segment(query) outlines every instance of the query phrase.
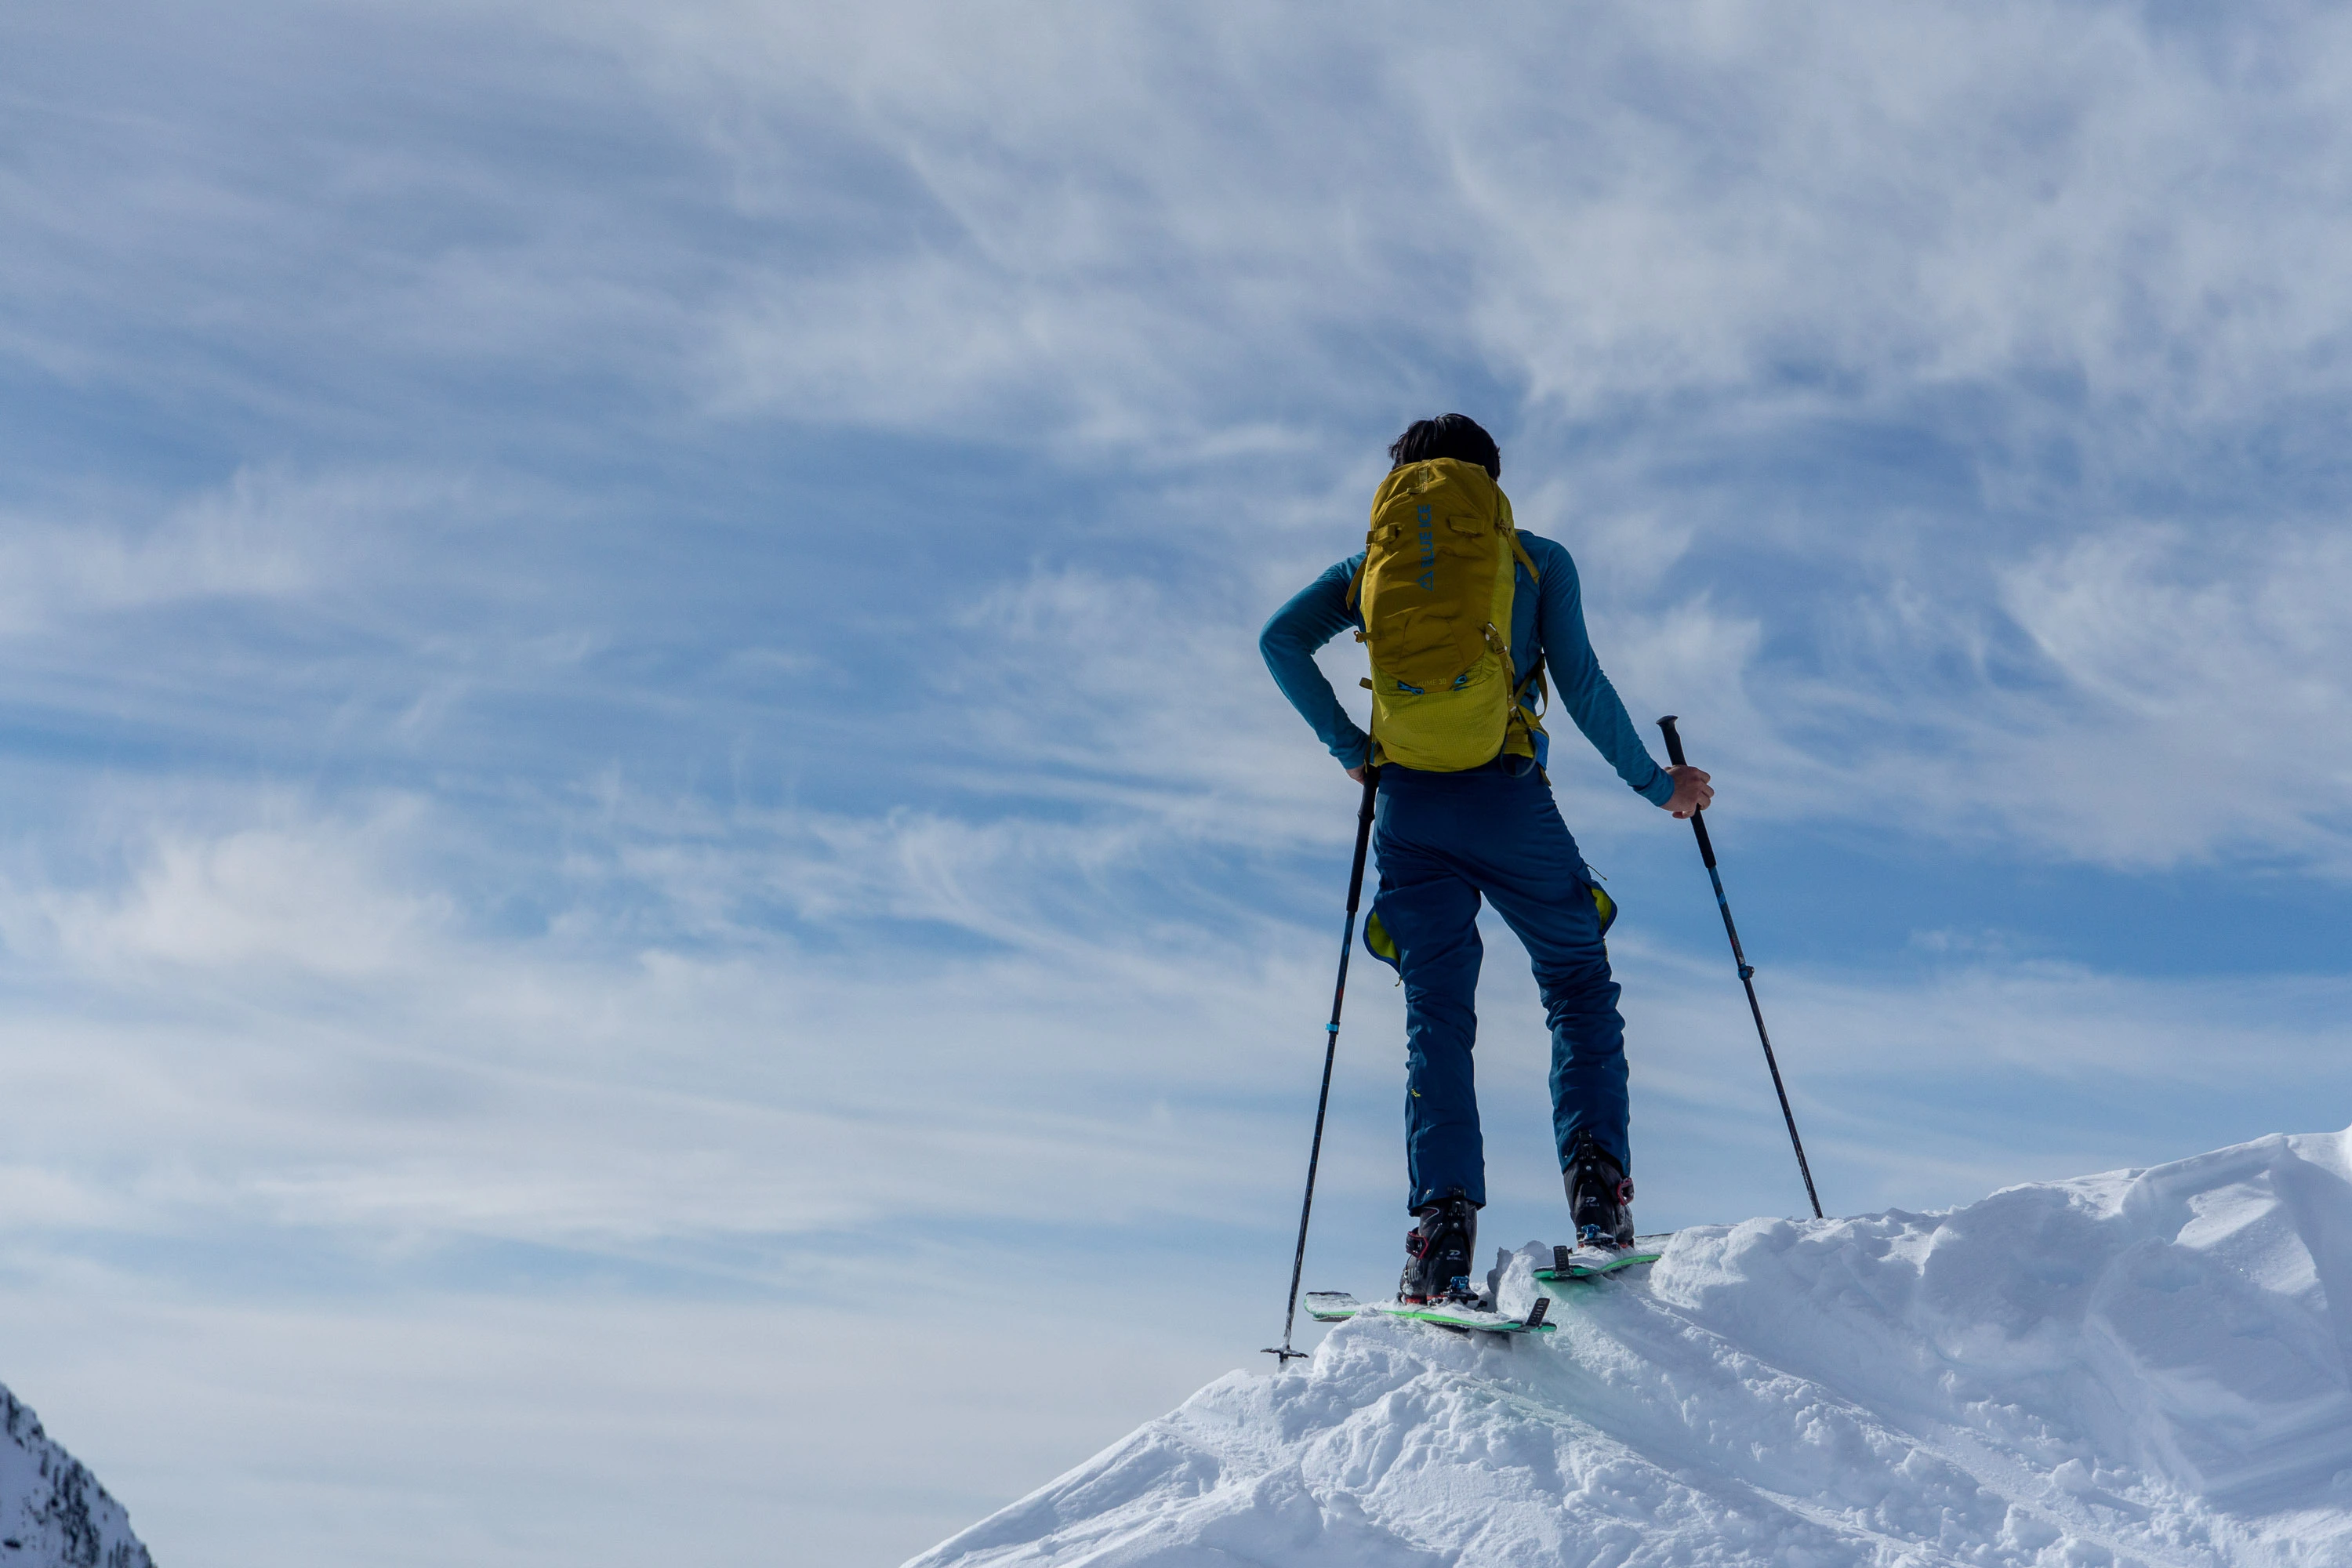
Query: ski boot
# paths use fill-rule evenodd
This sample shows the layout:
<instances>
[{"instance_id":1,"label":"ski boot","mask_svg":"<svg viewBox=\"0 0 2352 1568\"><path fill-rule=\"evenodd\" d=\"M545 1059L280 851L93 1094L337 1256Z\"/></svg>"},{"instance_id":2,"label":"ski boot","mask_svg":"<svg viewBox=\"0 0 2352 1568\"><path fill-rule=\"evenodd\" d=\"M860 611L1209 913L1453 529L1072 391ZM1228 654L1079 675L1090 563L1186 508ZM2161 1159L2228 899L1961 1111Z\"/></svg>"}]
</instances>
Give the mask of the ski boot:
<instances>
[{"instance_id":1,"label":"ski boot","mask_svg":"<svg viewBox=\"0 0 2352 1568\"><path fill-rule=\"evenodd\" d=\"M1438 1203L1415 1210L1417 1225L1407 1236L1407 1258L1397 1296L1401 1302L1418 1305L1435 1300L1470 1301L1475 1299L1469 1278L1475 1240L1477 1209L1459 1191Z\"/></svg>"},{"instance_id":2,"label":"ski boot","mask_svg":"<svg viewBox=\"0 0 2352 1568\"><path fill-rule=\"evenodd\" d=\"M1563 1177L1579 1247L1629 1248L1634 1244L1635 1233L1629 1210L1634 1186L1612 1156L1601 1148L1589 1130L1578 1134Z\"/></svg>"}]
</instances>

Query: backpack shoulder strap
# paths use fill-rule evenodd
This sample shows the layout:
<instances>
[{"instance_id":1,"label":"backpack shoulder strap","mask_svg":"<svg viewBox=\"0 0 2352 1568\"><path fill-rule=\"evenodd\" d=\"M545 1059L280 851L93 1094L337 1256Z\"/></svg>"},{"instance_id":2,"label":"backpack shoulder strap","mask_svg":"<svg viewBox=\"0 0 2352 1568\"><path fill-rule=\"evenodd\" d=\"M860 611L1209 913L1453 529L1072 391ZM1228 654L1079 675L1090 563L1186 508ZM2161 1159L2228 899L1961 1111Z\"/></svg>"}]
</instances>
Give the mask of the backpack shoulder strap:
<instances>
[{"instance_id":1,"label":"backpack shoulder strap","mask_svg":"<svg viewBox=\"0 0 2352 1568\"><path fill-rule=\"evenodd\" d=\"M1539 583L1540 574L1531 557L1521 542L1518 532L1514 526L1510 526L1507 518L1506 524L1511 548L1518 563L1526 568L1531 580Z\"/></svg>"},{"instance_id":2,"label":"backpack shoulder strap","mask_svg":"<svg viewBox=\"0 0 2352 1568\"><path fill-rule=\"evenodd\" d=\"M1502 522L1517 563L1525 567L1531 582L1540 584L1540 573L1522 542L1518 532L1508 515L1507 501L1504 501ZM1543 658L1539 656L1535 660L1529 675L1520 682L1514 695L1515 703L1523 701L1527 692L1531 686L1538 691L1540 707L1534 710L1538 720L1549 709L1549 694L1542 669Z\"/></svg>"}]
</instances>

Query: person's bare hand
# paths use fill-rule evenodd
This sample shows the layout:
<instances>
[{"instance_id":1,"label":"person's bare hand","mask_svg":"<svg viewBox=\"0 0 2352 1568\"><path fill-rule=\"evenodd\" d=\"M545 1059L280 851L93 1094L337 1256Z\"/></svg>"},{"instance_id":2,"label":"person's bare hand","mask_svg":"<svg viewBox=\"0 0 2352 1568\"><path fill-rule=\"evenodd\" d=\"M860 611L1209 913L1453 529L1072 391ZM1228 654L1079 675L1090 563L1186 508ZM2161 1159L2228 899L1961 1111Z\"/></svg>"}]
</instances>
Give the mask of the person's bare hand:
<instances>
[{"instance_id":1,"label":"person's bare hand","mask_svg":"<svg viewBox=\"0 0 2352 1568\"><path fill-rule=\"evenodd\" d=\"M1360 784L1365 781L1366 770L1362 765L1347 769L1347 775L1353 781Z\"/></svg>"},{"instance_id":2,"label":"person's bare hand","mask_svg":"<svg viewBox=\"0 0 2352 1568\"><path fill-rule=\"evenodd\" d=\"M1664 807L1677 818L1686 818L1710 805L1715 794L1709 783L1710 774L1695 767L1684 765L1670 767L1666 771L1675 783L1675 792Z\"/></svg>"}]
</instances>

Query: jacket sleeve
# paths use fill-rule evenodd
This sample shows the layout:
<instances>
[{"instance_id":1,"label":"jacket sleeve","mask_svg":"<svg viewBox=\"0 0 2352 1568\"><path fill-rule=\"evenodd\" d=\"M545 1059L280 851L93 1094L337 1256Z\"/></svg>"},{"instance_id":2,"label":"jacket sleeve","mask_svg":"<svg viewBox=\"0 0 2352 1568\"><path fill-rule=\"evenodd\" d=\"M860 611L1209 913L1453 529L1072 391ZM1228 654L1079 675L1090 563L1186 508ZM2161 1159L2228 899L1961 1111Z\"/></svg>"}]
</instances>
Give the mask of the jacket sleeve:
<instances>
[{"instance_id":1,"label":"jacket sleeve","mask_svg":"<svg viewBox=\"0 0 2352 1568\"><path fill-rule=\"evenodd\" d=\"M1369 757L1370 739L1348 714L1313 658L1314 652L1341 632L1360 625L1347 605L1348 589L1362 559L1360 553L1333 565L1281 607L1267 622L1259 639L1260 651L1279 689L1344 768L1363 766Z\"/></svg>"},{"instance_id":2,"label":"jacket sleeve","mask_svg":"<svg viewBox=\"0 0 2352 1568\"><path fill-rule=\"evenodd\" d=\"M1655 805L1663 805L1673 796L1674 780L1651 756L1591 648L1582 615L1578 574L1567 550L1555 547L1541 563L1538 635L1559 703L1568 710L1578 728L1630 787Z\"/></svg>"}]
</instances>

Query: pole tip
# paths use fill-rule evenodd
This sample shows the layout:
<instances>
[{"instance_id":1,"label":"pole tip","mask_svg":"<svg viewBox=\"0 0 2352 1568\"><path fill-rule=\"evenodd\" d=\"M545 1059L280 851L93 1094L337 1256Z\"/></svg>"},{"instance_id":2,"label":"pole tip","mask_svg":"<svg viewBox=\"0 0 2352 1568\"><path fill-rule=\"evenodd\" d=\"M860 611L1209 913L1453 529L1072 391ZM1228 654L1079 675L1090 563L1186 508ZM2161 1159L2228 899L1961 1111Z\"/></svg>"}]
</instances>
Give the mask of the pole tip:
<instances>
[{"instance_id":1,"label":"pole tip","mask_svg":"<svg viewBox=\"0 0 2352 1568\"><path fill-rule=\"evenodd\" d=\"M1669 714L1657 719L1656 723L1663 728L1672 727L1677 722L1678 715Z\"/></svg>"}]
</instances>

